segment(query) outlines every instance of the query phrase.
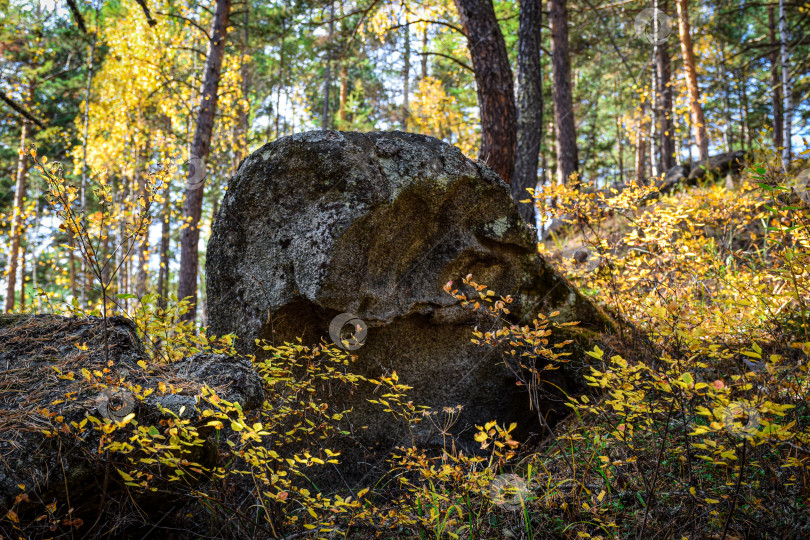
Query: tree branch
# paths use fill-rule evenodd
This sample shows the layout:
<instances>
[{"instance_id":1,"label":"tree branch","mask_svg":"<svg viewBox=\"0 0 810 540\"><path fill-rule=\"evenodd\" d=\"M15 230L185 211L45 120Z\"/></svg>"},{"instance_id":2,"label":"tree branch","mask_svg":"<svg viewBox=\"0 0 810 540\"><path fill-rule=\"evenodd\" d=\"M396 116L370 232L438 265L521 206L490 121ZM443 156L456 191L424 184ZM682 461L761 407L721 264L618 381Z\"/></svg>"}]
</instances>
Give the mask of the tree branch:
<instances>
[{"instance_id":1,"label":"tree branch","mask_svg":"<svg viewBox=\"0 0 810 540\"><path fill-rule=\"evenodd\" d=\"M419 20L410 21L404 24L400 24L392 27L388 30L394 30L417 23L423 23L434 24L444 26L449 28L457 32L467 38L467 36L462 29L454 25L442 21L423 19L417 19Z\"/></svg>"},{"instance_id":2,"label":"tree branch","mask_svg":"<svg viewBox=\"0 0 810 540\"><path fill-rule=\"evenodd\" d=\"M40 128L44 129L45 127L41 120L40 120L30 112L21 106L17 104L9 97L4 93L0 91L0 99L7 104L10 108L29 121L35 124Z\"/></svg>"},{"instance_id":3,"label":"tree branch","mask_svg":"<svg viewBox=\"0 0 810 540\"><path fill-rule=\"evenodd\" d=\"M146 17L147 22L150 27L154 27L158 22L154 19L153 19L147 4L145 0L135 0L141 7Z\"/></svg>"},{"instance_id":4,"label":"tree branch","mask_svg":"<svg viewBox=\"0 0 810 540\"><path fill-rule=\"evenodd\" d=\"M159 15L176 18L184 21L200 31L210 42L212 39L207 30L195 22L183 16L172 13L157 12L158 16Z\"/></svg>"},{"instance_id":5,"label":"tree branch","mask_svg":"<svg viewBox=\"0 0 810 540\"><path fill-rule=\"evenodd\" d=\"M67 0L68 6L74 18L77 25L83 34L88 34L84 19L75 2L75 0Z\"/></svg>"},{"instance_id":6,"label":"tree branch","mask_svg":"<svg viewBox=\"0 0 810 540\"><path fill-rule=\"evenodd\" d=\"M452 56L441 53L433 52L416 52L416 54L421 55L430 55L439 56L450 60L454 62L473 73L475 72L473 68L467 64L460 60Z\"/></svg>"}]
</instances>

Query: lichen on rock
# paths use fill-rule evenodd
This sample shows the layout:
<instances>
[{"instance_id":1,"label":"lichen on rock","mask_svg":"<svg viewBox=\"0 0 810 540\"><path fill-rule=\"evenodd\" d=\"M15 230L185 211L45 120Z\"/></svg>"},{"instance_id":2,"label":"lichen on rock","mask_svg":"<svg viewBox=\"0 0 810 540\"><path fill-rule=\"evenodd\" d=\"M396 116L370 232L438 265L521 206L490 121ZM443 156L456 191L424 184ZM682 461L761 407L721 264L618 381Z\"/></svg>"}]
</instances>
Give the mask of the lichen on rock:
<instances>
[{"instance_id":1,"label":"lichen on rock","mask_svg":"<svg viewBox=\"0 0 810 540\"><path fill-rule=\"evenodd\" d=\"M487 323L458 305L458 301L442 289L448 281L458 282L467 274L500 294L513 296L518 301L511 307L515 322L528 323L539 313L561 312L561 321L578 320L583 330L600 331L611 327L609 319L561 276L537 253L536 233L520 216L506 184L488 167L465 157L457 148L431 137L401 132L347 133L316 131L282 138L263 147L245 160L231 181L214 223L206 260L208 311L212 334L236 333L239 352L263 354L254 341L263 338L276 345L302 337L306 344L327 338L330 319L343 312L355 314L368 324L368 336L351 369L370 378L396 371L402 381L414 388L408 396L417 404L438 408L460 404L465 408L454 430L470 439L472 424L494 419L530 425L536 414L497 354L470 343L474 326ZM334 398L352 410L358 437L367 445L395 445L407 432L366 400L372 395L361 392ZM569 390L579 382L563 378L556 382ZM559 341L572 336L559 334Z\"/></svg>"}]
</instances>

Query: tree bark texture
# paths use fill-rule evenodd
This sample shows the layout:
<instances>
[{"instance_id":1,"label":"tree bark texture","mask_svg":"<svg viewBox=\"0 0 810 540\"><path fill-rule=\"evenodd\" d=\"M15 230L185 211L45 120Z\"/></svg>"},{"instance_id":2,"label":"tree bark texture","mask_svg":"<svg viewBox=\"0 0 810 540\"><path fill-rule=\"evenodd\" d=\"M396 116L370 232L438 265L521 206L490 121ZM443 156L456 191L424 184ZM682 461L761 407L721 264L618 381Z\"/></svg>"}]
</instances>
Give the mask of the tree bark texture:
<instances>
[{"instance_id":1,"label":"tree bark texture","mask_svg":"<svg viewBox=\"0 0 810 540\"><path fill-rule=\"evenodd\" d=\"M27 121L23 121L21 129L20 144L21 152L18 161L11 232L10 236L11 242L8 259L7 272L7 288L4 308L7 313L14 310L16 277L19 253L23 232L24 202L27 186L28 158L25 148L30 138L31 124Z\"/></svg>"},{"instance_id":2,"label":"tree bark texture","mask_svg":"<svg viewBox=\"0 0 810 540\"><path fill-rule=\"evenodd\" d=\"M532 199L526 188L535 188L537 184L539 155L542 138L543 110L542 76L540 56L541 44L542 0L521 0L519 16L517 70L517 134L515 168L511 189L521 214L528 223L535 225L535 212L534 203L520 203L521 200Z\"/></svg>"},{"instance_id":3,"label":"tree bark texture","mask_svg":"<svg viewBox=\"0 0 810 540\"><path fill-rule=\"evenodd\" d=\"M510 183L512 179L516 144L516 111L514 95L514 85L511 68L504 40L495 13L492 0L455 0L467 41L475 75L479 108L481 117L482 142L478 157L495 170L505 182Z\"/></svg>"},{"instance_id":4,"label":"tree bark texture","mask_svg":"<svg viewBox=\"0 0 810 540\"><path fill-rule=\"evenodd\" d=\"M567 182L571 174L578 170L578 153L572 91L568 33L566 0L549 0L549 20L551 31L551 48L553 80L552 85L552 94L554 102L555 129L557 162L557 176L558 182L563 183Z\"/></svg>"},{"instance_id":5,"label":"tree bark texture","mask_svg":"<svg viewBox=\"0 0 810 540\"><path fill-rule=\"evenodd\" d=\"M218 97L218 90L232 0L217 0L212 25L211 40L209 44L201 93L200 108L190 151L190 159L199 159L202 163L209 154ZM194 176L198 172L190 168L188 185L186 192L183 215L187 223L181 234L181 260L178 283L178 299L190 297L191 301L188 312L184 315L183 320L192 320L196 317L197 278L199 263L199 224L201 215L204 191L202 182L197 181Z\"/></svg>"},{"instance_id":6,"label":"tree bark texture","mask_svg":"<svg viewBox=\"0 0 810 540\"><path fill-rule=\"evenodd\" d=\"M690 104L693 131L696 143L699 149L700 160L707 160L709 156L709 144L703 111L700 101L700 92L697 79L696 64L691 38L688 8L688 0L676 0L678 17L679 34Z\"/></svg>"}]
</instances>

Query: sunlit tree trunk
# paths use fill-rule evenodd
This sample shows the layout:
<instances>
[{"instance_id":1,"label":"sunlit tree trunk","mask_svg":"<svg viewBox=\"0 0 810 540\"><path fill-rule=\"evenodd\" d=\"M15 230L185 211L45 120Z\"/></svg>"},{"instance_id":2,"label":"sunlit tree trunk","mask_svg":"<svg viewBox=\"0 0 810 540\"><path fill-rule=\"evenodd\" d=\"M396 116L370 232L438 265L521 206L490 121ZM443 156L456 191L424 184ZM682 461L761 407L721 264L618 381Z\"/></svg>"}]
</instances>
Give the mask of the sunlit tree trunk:
<instances>
[{"instance_id":1,"label":"sunlit tree trunk","mask_svg":"<svg viewBox=\"0 0 810 540\"><path fill-rule=\"evenodd\" d=\"M535 225L535 209L533 201L529 203L520 203L521 200L532 200L526 188L535 188L537 184L539 155L542 138L543 113L542 78L540 55L542 12L542 0L520 0L517 69L517 134L515 168L514 176L511 187L513 197L518 203L518 209L525 220L530 224Z\"/></svg>"},{"instance_id":2,"label":"sunlit tree trunk","mask_svg":"<svg viewBox=\"0 0 810 540\"><path fill-rule=\"evenodd\" d=\"M330 2L330 19L328 39L327 44L326 59L323 90L324 103L323 104L321 128L325 130L329 128L329 98L331 82L331 68L334 33L335 5L334 1Z\"/></svg>"},{"instance_id":3,"label":"sunlit tree trunk","mask_svg":"<svg viewBox=\"0 0 810 540\"><path fill-rule=\"evenodd\" d=\"M277 138L279 138L281 134L280 127L280 103L282 91L284 87L284 80L285 74L284 70L285 64L285 40L286 36L285 23L285 19L282 18L281 25L281 37L279 54L280 58L279 65L279 84L276 99L275 133Z\"/></svg>"},{"instance_id":4,"label":"sunlit tree trunk","mask_svg":"<svg viewBox=\"0 0 810 540\"><path fill-rule=\"evenodd\" d=\"M723 137L727 152L731 152L733 144L732 138L733 130L731 115L731 109L729 97L731 92L728 72L726 68L727 62L725 45L720 41L720 70L721 78L720 83L722 91L723 115L726 124L723 133ZM744 141L741 135L741 145Z\"/></svg>"},{"instance_id":5,"label":"sunlit tree trunk","mask_svg":"<svg viewBox=\"0 0 810 540\"><path fill-rule=\"evenodd\" d=\"M566 0L549 0L549 20L551 31L551 50L553 79L552 90L554 105L557 166L557 180L562 183L567 182L571 174L578 170L578 154L572 92L568 33Z\"/></svg>"},{"instance_id":6,"label":"sunlit tree trunk","mask_svg":"<svg viewBox=\"0 0 810 540\"><path fill-rule=\"evenodd\" d=\"M749 125L749 116L748 93L746 87L746 77L744 76L740 78L738 89L740 94L741 108L741 146L744 140L748 148L749 152L752 152L752 142L751 131Z\"/></svg>"},{"instance_id":7,"label":"sunlit tree trunk","mask_svg":"<svg viewBox=\"0 0 810 540\"><path fill-rule=\"evenodd\" d=\"M234 157L232 166L233 174L235 174L239 166L247 151L248 145L247 139L249 127L249 116L250 106L248 101L251 84L251 75L250 66L247 59L249 40L249 2L245 2L243 16L243 32L240 55L240 84L241 98L236 105L238 112L238 121L234 124L235 138L235 146Z\"/></svg>"},{"instance_id":8,"label":"sunlit tree trunk","mask_svg":"<svg viewBox=\"0 0 810 540\"><path fill-rule=\"evenodd\" d=\"M205 161L209 153L218 96L218 92L228 24L231 7L231 0L217 0L208 50L201 93L200 108L191 147L190 157ZM204 192L202 182L192 181L198 179L190 177L191 182L186 190L183 217L187 224L181 234L181 258L178 285L178 295L179 299L190 298L191 302L187 313L183 315L183 320L193 320L196 316L197 286L197 278L199 263L199 228Z\"/></svg>"},{"instance_id":9,"label":"sunlit tree trunk","mask_svg":"<svg viewBox=\"0 0 810 540\"><path fill-rule=\"evenodd\" d=\"M664 41L658 44L656 52L656 69L659 83L658 106L660 137L661 171L664 173L677 164L676 160L673 115L673 98L671 64L668 41ZM664 0L660 3L662 11L666 13L669 8L668 0Z\"/></svg>"},{"instance_id":10,"label":"sunlit tree trunk","mask_svg":"<svg viewBox=\"0 0 810 540\"><path fill-rule=\"evenodd\" d=\"M779 0L779 23L782 77L782 84L784 104L783 110L784 114L783 121L783 150L782 155L784 167L787 167L792 158L792 97L791 84L788 59L788 50L787 45L788 41L786 19L784 5L784 0Z\"/></svg>"},{"instance_id":11,"label":"sunlit tree trunk","mask_svg":"<svg viewBox=\"0 0 810 540\"><path fill-rule=\"evenodd\" d=\"M339 112L338 111L341 129L346 129L347 113L348 83L348 70L345 61L341 63L340 78Z\"/></svg>"},{"instance_id":12,"label":"sunlit tree trunk","mask_svg":"<svg viewBox=\"0 0 810 540\"><path fill-rule=\"evenodd\" d=\"M14 309L15 301L16 278L18 258L23 232L24 202L27 184L28 164L28 157L25 149L30 140L31 124L25 119L21 125L20 148L16 178L13 213L11 222L10 245L7 268L7 287L5 301L5 312L10 312Z\"/></svg>"},{"instance_id":13,"label":"sunlit tree trunk","mask_svg":"<svg viewBox=\"0 0 810 540\"><path fill-rule=\"evenodd\" d=\"M624 133L621 119L617 115L616 122L618 145L618 156L619 178L619 184L624 185Z\"/></svg>"},{"instance_id":14,"label":"sunlit tree trunk","mask_svg":"<svg viewBox=\"0 0 810 540\"><path fill-rule=\"evenodd\" d=\"M70 249L68 258L69 262L69 269L68 269L71 294L73 298L77 298L78 292L76 274L76 268L75 245L72 231L68 230L67 234L68 236L68 244Z\"/></svg>"},{"instance_id":15,"label":"sunlit tree trunk","mask_svg":"<svg viewBox=\"0 0 810 540\"><path fill-rule=\"evenodd\" d=\"M159 306L163 309L167 308L166 298L168 297L169 279L169 253L170 231L171 208L170 195L168 187L164 192L164 202L162 212L161 241L160 248L160 262L158 278L158 284Z\"/></svg>"},{"instance_id":16,"label":"sunlit tree trunk","mask_svg":"<svg viewBox=\"0 0 810 540\"><path fill-rule=\"evenodd\" d=\"M20 312L24 312L26 307L25 296L25 284L26 270L25 266L26 262L26 247L23 243L20 248ZM24 236L24 230L23 233Z\"/></svg>"},{"instance_id":17,"label":"sunlit tree trunk","mask_svg":"<svg viewBox=\"0 0 810 540\"><path fill-rule=\"evenodd\" d=\"M406 24L403 29L404 33L404 49L403 58L404 62L403 71L403 103L401 124L403 130L407 130L407 125L409 113L410 72L411 43L410 38L410 27Z\"/></svg>"},{"instance_id":18,"label":"sunlit tree trunk","mask_svg":"<svg viewBox=\"0 0 810 540\"><path fill-rule=\"evenodd\" d=\"M146 294L147 288L147 277L149 245L148 229L139 239L137 254L137 266L135 275L136 287L135 286L136 295L140 298ZM146 181L145 176L141 170L141 161L140 152L137 152L137 156L135 164L135 173L137 192L137 197L145 199L147 195L146 190ZM147 141L147 155L149 144Z\"/></svg>"},{"instance_id":19,"label":"sunlit tree trunk","mask_svg":"<svg viewBox=\"0 0 810 540\"><path fill-rule=\"evenodd\" d=\"M659 176L660 160L661 153L660 142L658 138L658 122L660 117L659 108L660 83L658 69L655 68L651 70L651 105L649 141L650 171L651 176L655 177ZM653 0L653 58L657 60L659 46L658 42L660 35L660 21L658 5L658 0Z\"/></svg>"},{"instance_id":20,"label":"sunlit tree trunk","mask_svg":"<svg viewBox=\"0 0 810 540\"><path fill-rule=\"evenodd\" d=\"M85 92L85 102L83 114L82 164L82 169L80 193L80 209L83 213L86 209L86 195L88 170L87 163L88 136L89 130L89 111L91 96L92 83L94 72L94 59L97 42L98 32L98 8L96 11L96 24L94 30L87 62L87 67L88 71ZM81 306L86 308L87 304L88 278L87 263L86 259L82 256L81 267L81 279L82 283L81 292Z\"/></svg>"},{"instance_id":21,"label":"sunlit tree trunk","mask_svg":"<svg viewBox=\"0 0 810 540\"><path fill-rule=\"evenodd\" d=\"M113 204L119 217L121 214L123 206L121 202L123 189L121 182L117 176L113 176L112 182L113 192ZM117 249L115 253L115 268L119 270L115 275L115 294L123 294L122 275L122 249ZM115 244L119 246L121 239L121 225L119 221L118 230L115 231Z\"/></svg>"},{"instance_id":22,"label":"sunlit tree trunk","mask_svg":"<svg viewBox=\"0 0 810 540\"><path fill-rule=\"evenodd\" d=\"M672 82L669 73L670 65L667 59L666 78L661 78L661 94L659 94L660 104L658 109L659 115L661 158L661 172L665 172L677 164L675 144L673 114Z\"/></svg>"},{"instance_id":23,"label":"sunlit tree trunk","mask_svg":"<svg viewBox=\"0 0 810 540\"><path fill-rule=\"evenodd\" d=\"M691 121L696 143L699 149L701 161L709 158L709 144L702 106L700 102L700 93L698 85L695 59L691 37L688 8L688 0L676 0L677 5L679 34L691 111Z\"/></svg>"},{"instance_id":24,"label":"sunlit tree trunk","mask_svg":"<svg viewBox=\"0 0 810 540\"><path fill-rule=\"evenodd\" d=\"M101 260L106 262L110 254L110 237L113 233L112 230L103 231L103 236L101 248ZM111 280L112 271L114 270L113 263L112 262L103 266L101 277L103 283L105 287L109 287ZM107 302L108 298L102 298L102 302ZM109 223L110 229L112 229L112 223ZM33 287L36 291L36 286ZM109 211L114 209L108 209Z\"/></svg>"},{"instance_id":25,"label":"sunlit tree trunk","mask_svg":"<svg viewBox=\"0 0 810 540\"><path fill-rule=\"evenodd\" d=\"M421 79L424 80L428 75L428 54L427 56L428 48L428 28L426 24L423 31L422 40L422 45L421 66Z\"/></svg>"},{"instance_id":26,"label":"sunlit tree trunk","mask_svg":"<svg viewBox=\"0 0 810 540\"><path fill-rule=\"evenodd\" d=\"M33 235L34 242L39 242L42 217L41 208L39 203L41 192L41 188L37 188L33 198L36 202L36 207L35 223ZM39 260L36 249L32 247L31 265L32 285L33 291L37 292L39 284L38 281L38 276ZM35 308L37 313L41 312L41 298L37 293L32 300L32 304L35 304Z\"/></svg>"},{"instance_id":27,"label":"sunlit tree trunk","mask_svg":"<svg viewBox=\"0 0 810 540\"><path fill-rule=\"evenodd\" d=\"M635 133L636 137L635 146L635 165L636 181L641 185L647 184L646 163L646 148L644 135L647 129L645 125L646 117L646 103L642 101L638 114L638 118Z\"/></svg>"},{"instance_id":28,"label":"sunlit tree trunk","mask_svg":"<svg viewBox=\"0 0 810 540\"><path fill-rule=\"evenodd\" d=\"M32 305L37 313L41 312L41 299L38 293L38 278L37 274L38 272L39 262L37 254L35 249L32 249L32 267L31 271L32 279L32 287L35 294L34 298L32 300Z\"/></svg>"},{"instance_id":29,"label":"sunlit tree trunk","mask_svg":"<svg viewBox=\"0 0 810 540\"><path fill-rule=\"evenodd\" d=\"M769 42L770 50L769 54L771 82L771 98L773 113L773 139L775 147L777 150L783 147L783 103L781 79L780 46L776 36L776 25L774 9L771 5L768 8L769 32Z\"/></svg>"},{"instance_id":30,"label":"sunlit tree trunk","mask_svg":"<svg viewBox=\"0 0 810 540\"><path fill-rule=\"evenodd\" d=\"M513 174L516 143L516 111L512 73L505 43L493 7L492 0L455 0L467 41L475 75L481 122L482 142L478 157L495 170L506 183L511 182Z\"/></svg>"},{"instance_id":31,"label":"sunlit tree trunk","mask_svg":"<svg viewBox=\"0 0 810 540\"><path fill-rule=\"evenodd\" d=\"M126 257L125 264L126 268L125 277L125 287L128 293L131 289L132 276L134 275L132 265L133 261L133 257ZM129 307L129 301L127 298L124 305L127 312Z\"/></svg>"},{"instance_id":32,"label":"sunlit tree trunk","mask_svg":"<svg viewBox=\"0 0 810 540\"><path fill-rule=\"evenodd\" d=\"M618 157L617 161L619 170L619 185L624 185L624 128L620 111L623 111L622 101L622 97L618 90L618 82L615 77L613 80L613 91L616 98L615 116L616 132L616 137L618 148Z\"/></svg>"},{"instance_id":33,"label":"sunlit tree trunk","mask_svg":"<svg viewBox=\"0 0 810 540\"><path fill-rule=\"evenodd\" d=\"M207 296L205 288L205 279L206 277L204 273L199 273L199 284L202 291L200 296L201 314L201 326L208 326ZM218 210L218 201L215 200L211 207L211 211L209 223L212 225Z\"/></svg>"}]
</instances>

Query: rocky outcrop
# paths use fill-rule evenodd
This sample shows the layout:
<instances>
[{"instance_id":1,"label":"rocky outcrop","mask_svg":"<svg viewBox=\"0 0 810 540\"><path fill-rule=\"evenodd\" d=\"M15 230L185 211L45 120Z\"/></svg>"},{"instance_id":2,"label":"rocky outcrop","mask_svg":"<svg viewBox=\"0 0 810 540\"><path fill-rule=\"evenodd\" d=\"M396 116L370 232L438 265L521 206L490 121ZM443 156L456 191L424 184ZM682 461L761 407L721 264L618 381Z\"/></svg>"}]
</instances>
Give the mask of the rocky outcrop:
<instances>
[{"instance_id":1,"label":"rocky outcrop","mask_svg":"<svg viewBox=\"0 0 810 540\"><path fill-rule=\"evenodd\" d=\"M400 132L359 134L316 131L283 138L261 148L245 160L231 181L214 224L206 262L208 311L212 334L237 333L241 353L256 353L256 338L279 344L302 336L306 344L327 338L331 319L346 311L365 321L369 332L350 370L372 377L397 371L400 381L413 387L408 399L435 408L463 405L464 409L453 430L469 438L474 423L517 420L524 427L536 416L499 355L470 343L474 326L487 324L442 289L449 280L458 285L465 274L501 294L514 296L513 322L527 323L539 313L561 312L557 320L581 322L581 332L601 332L611 327L610 320L537 255L536 232L521 218L507 186L490 168L465 158L458 149L431 137ZM406 432L367 400L373 390L334 397L352 410L356 433L364 444L387 447L400 443ZM557 371L556 384L573 391L578 381ZM561 341L573 335L558 333L551 339Z\"/></svg>"},{"instance_id":2,"label":"rocky outcrop","mask_svg":"<svg viewBox=\"0 0 810 540\"><path fill-rule=\"evenodd\" d=\"M256 409L265 401L262 382L248 360L215 354L201 354L169 364L151 362L132 322L116 316L108 320L109 355L105 354L103 320L94 317L72 318L49 315L0 315L0 480L0 514L5 515L17 496L24 493L28 503L15 506L19 514L29 505L42 514L43 505L55 501L54 514L65 515L69 500L74 516L96 515L107 477L107 493L121 489L119 474L109 475L107 461L120 465L124 459L114 452L99 452L100 433L87 421L89 416L119 420L131 412L139 426L159 426L170 410L183 418L198 419L205 403L198 400L203 384L212 387L222 399L239 402L244 410ZM216 448L204 445L189 452L188 459L210 468L216 460ZM149 493L140 496L139 505L149 507ZM148 396L137 397L127 389L135 387Z\"/></svg>"},{"instance_id":3,"label":"rocky outcrop","mask_svg":"<svg viewBox=\"0 0 810 540\"><path fill-rule=\"evenodd\" d=\"M692 183L702 179L710 174L715 178L723 179L729 174L738 175L751 156L745 151L732 151L712 156L710 156L708 160L700 161L692 167L689 173L688 180Z\"/></svg>"},{"instance_id":4,"label":"rocky outcrop","mask_svg":"<svg viewBox=\"0 0 810 540\"><path fill-rule=\"evenodd\" d=\"M738 176L750 158L750 153L743 151L732 151L711 156L706 160L700 161L694 165L684 164L676 166L666 172L659 185L659 192L668 193L680 184L695 185L700 181L710 176L715 179L725 179L727 175Z\"/></svg>"}]
</instances>

